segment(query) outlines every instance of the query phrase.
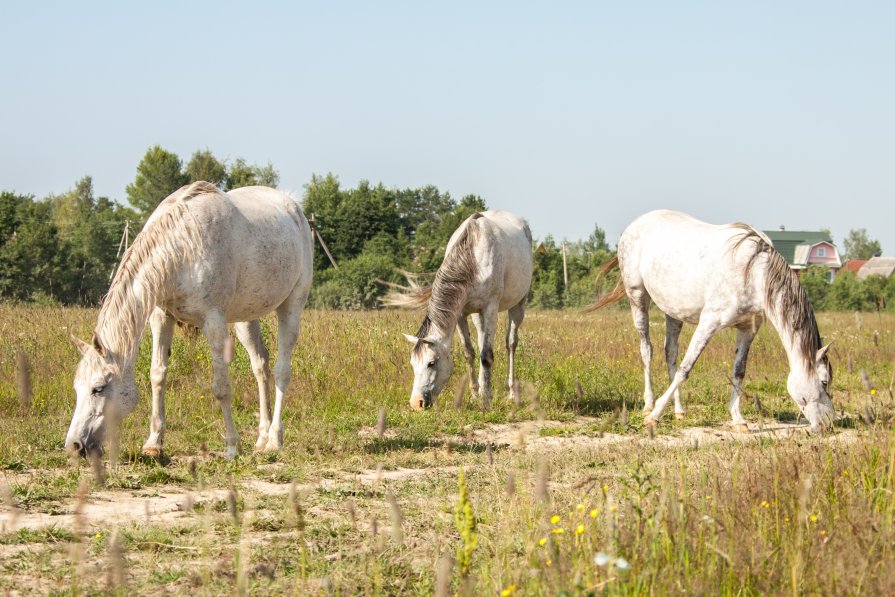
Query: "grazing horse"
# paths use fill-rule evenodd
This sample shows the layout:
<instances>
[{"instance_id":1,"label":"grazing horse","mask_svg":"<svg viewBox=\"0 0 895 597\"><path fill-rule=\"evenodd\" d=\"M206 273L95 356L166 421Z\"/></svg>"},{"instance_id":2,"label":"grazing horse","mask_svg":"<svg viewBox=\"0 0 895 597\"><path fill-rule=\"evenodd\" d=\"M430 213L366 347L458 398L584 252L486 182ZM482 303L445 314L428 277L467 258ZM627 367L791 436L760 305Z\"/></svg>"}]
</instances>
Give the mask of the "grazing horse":
<instances>
[{"instance_id":1,"label":"grazing horse","mask_svg":"<svg viewBox=\"0 0 895 597\"><path fill-rule=\"evenodd\" d=\"M620 269L620 281L612 292L596 301L588 310L594 310L628 297L635 327L639 333L645 380L644 399L647 425L654 427L670 398L674 398L676 416L683 417L679 390L711 337L721 328L736 327L737 334L732 395L728 406L733 425L740 431L749 430L740 411L740 399L749 348L762 322L766 319L776 328L788 356L790 371L787 382L788 391L814 430L830 426L834 415L830 392L832 372L827 356L829 345L823 346L811 303L798 278L765 235L745 224L712 225L676 211L658 210L639 216L621 235L616 256L601 268L601 275L616 267ZM666 316L665 354L671 384L654 404L650 375L652 348L649 337L649 308L651 299ZM675 366L682 322L697 324L696 329L679 367Z\"/></svg>"},{"instance_id":2,"label":"grazing horse","mask_svg":"<svg viewBox=\"0 0 895 597\"><path fill-rule=\"evenodd\" d=\"M414 371L414 382L410 400L411 408L418 410L428 408L443 388L453 369L450 348L454 330L459 330L470 375L470 384L474 397L481 392L485 406L491 403L491 369L494 359L493 347L499 312L508 311L508 327L506 339L508 354L508 390L512 398L517 391L514 367L515 350L518 343L518 331L524 317L524 304L530 288L533 268L531 232L525 220L509 212L490 210L474 214L465 220L450 238L442 265L438 268L432 286L411 288L389 294L384 301L385 305L418 308L427 307L427 313L416 335L403 335L414 345L411 356L411 365ZM477 331L481 365L477 382L475 375L475 351L470 336L467 315L471 315Z\"/></svg>"},{"instance_id":3,"label":"grazing horse","mask_svg":"<svg viewBox=\"0 0 895 597\"><path fill-rule=\"evenodd\" d=\"M133 411L138 401L134 365L142 332L149 321L153 340L151 364L152 410L149 436L142 453L155 457L161 456L165 431L164 388L175 322L180 321L201 328L210 345L213 369L212 389L224 416L228 459L238 454L239 437L232 418L227 353L233 354L227 323L235 323L236 335L249 354L259 391L260 419L256 449L276 451L282 448L282 407L291 372L291 353L299 335L300 317L311 285L313 244L309 226L296 201L271 187L246 187L225 193L206 182L195 182L174 192L159 205L125 254L101 307L91 344L72 338L83 355L75 375L76 406L66 440L66 447L83 455L100 452L108 421L116 421ZM262 341L259 317L275 309L278 321L278 355L274 370L276 399L272 418L269 411L269 354Z\"/></svg>"}]
</instances>

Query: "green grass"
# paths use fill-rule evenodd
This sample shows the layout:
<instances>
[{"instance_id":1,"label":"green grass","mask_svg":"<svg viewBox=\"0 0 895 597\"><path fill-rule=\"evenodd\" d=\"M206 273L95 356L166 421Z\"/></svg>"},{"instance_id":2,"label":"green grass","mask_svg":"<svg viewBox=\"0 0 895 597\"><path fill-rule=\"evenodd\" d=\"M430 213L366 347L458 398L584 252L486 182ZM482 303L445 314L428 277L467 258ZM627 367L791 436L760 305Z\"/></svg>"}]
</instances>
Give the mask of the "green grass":
<instances>
[{"instance_id":1,"label":"green grass","mask_svg":"<svg viewBox=\"0 0 895 597\"><path fill-rule=\"evenodd\" d=\"M130 521L40 526L0 533L0 591L159 593L431 594L442 581L456 594L498 594L512 586L524 595L695 593L748 594L886 594L895 590L889 572L895 564L895 442L891 386L895 356L895 316L820 314L823 338L833 341L834 403L843 420L833 433L823 436L762 437L754 441L714 435L724 430L734 349L733 332L722 332L712 341L682 391L687 417L680 422L666 412L655 440L643 435L641 410L642 378L637 337L626 312L531 312L522 327L517 361L524 397L519 407L504 400L505 351L497 350L494 405L487 411L467 394L456 409L453 394L465 367L455 346L455 376L432 410L416 414L406 407L412 380L407 345L399 334L416 330L417 314L306 312L285 409L285 448L279 455L251 453L257 430L257 390L245 352L239 346L231 366L235 420L242 437L242 456L232 461L223 460L223 423L210 392L211 371L206 342L175 335L167 401L166 461L163 465L139 455L149 427L148 338L144 338L138 364L139 407L123 424L118 461L106 463L104 488L99 486L88 462L72 462L61 448L75 400L70 384L79 357L67 334L88 337L97 313L93 310L0 306L0 486L5 486L0 524L41 514L70 516L82 503L134 503ZM795 404L785 395L786 358L773 329L762 329L750 354L743 413L755 429L797 419ZM477 543L464 579L457 564L442 563L471 538L457 528L458 467L463 467ZM147 518L140 504L174 492L197 496L191 510ZM31 404L21 404L16 389L15 355L21 349L31 359L34 396ZM658 396L668 381L660 350L664 327L653 324L653 381ZM235 489L236 517L227 498L200 498L205 490ZM698 425L708 427L696 440L674 440ZM375 430L380 409L387 412L386 434L380 438ZM275 324L265 319L264 335L275 344ZM124 570L124 586L118 586L113 570ZM685 328L681 341L682 353L693 329ZM862 370L873 384L873 395L864 385ZM85 480L88 497L77 497Z\"/></svg>"}]
</instances>

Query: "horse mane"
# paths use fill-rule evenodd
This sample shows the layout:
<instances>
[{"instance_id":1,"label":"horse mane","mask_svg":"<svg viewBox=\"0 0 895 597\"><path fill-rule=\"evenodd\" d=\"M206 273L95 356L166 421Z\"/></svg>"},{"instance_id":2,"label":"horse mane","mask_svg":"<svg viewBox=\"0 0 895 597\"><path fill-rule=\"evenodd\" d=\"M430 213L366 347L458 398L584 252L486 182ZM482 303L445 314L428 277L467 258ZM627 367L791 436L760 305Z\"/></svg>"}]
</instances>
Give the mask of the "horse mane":
<instances>
[{"instance_id":1,"label":"horse mane","mask_svg":"<svg viewBox=\"0 0 895 597\"><path fill-rule=\"evenodd\" d=\"M468 286L477 276L477 266L474 254L474 247L480 232L478 226L473 226L473 221L483 217L481 213L473 213L464 223L462 231L435 274L434 280L430 286L417 286L414 278L409 278L412 286L389 294L383 301L386 305L404 307L420 307L428 305L427 313L416 335L418 340L412 352L418 353L424 344L424 340L434 326L442 330L449 330L456 322L456 317L465 299Z\"/></svg>"},{"instance_id":2,"label":"horse mane","mask_svg":"<svg viewBox=\"0 0 895 597\"><path fill-rule=\"evenodd\" d=\"M96 332L102 343L122 362L128 362L136 350L139 339L155 304L172 283L171 277L179 264L196 257L203 246L198 224L188 207L189 201L198 195L222 193L213 185L204 181L196 181L177 190L161 202L124 254L100 309Z\"/></svg>"},{"instance_id":3,"label":"horse mane","mask_svg":"<svg viewBox=\"0 0 895 597\"><path fill-rule=\"evenodd\" d=\"M790 332L799 332L801 352L810 367L815 366L814 356L822 345L822 340L810 300L795 271L791 269L782 256L770 243L765 236L747 224L738 222L729 226L742 232L731 250L736 251L747 242L754 243L754 250L746 263L744 270L744 280L748 280L753 267L760 256L765 256L765 277L764 298L766 309L773 314L777 315Z\"/></svg>"}]
</instances>

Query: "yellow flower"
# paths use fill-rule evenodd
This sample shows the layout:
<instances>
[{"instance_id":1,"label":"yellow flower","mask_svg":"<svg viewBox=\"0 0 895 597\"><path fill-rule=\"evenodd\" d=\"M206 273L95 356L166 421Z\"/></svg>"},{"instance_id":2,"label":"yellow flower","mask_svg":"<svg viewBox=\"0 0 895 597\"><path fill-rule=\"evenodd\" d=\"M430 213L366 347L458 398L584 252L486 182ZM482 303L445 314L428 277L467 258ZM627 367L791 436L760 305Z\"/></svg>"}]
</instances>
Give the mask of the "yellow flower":
<instances>
[{"instance_id":1,"label":"yellow flower","mask_svg":"<svg viewBox=\"0 0 895 597\"><path fill-rule=\"evenodd\" d=\"M583 524L579 524L575 529L576 535L580 535L584 533L585 528Z\"/></svg>"},{"instance_id":2,"label":"yellow flower","mask_svg":"<svg viewBox=\"0 0 895 597\"><path fill-rule=\"evenodd\" d=\"M827 535L826 534L826 530L821 530L820 533L823 536Z\"/></svg>"},{"instance_id":3,"label":"yellow flower","mask_svg":"<svg viewBox=\"0 0 895 597\"><path fill-rule=\"evenodd\" d=\"M561 516L557 515L553 515L550 520L551 523L555 525L556 524L561 520Z\"/></svg>"},{"instance_id":4,"label":"yellow flower","mask_svg":"<svg viewBox=\"0 0 895 597\"><path fill-rule=\"evenodd\" d=\"M609 509L610 511L615 512L617 510L617 506L613 505L611 505Z\"/></svg>"},{"instance_id":5,"label":"yellow flower","mask_svg":"<svg viewBox=\"0 0 895 597\"><path fill-rule=\"evenodd\" d=\"M546 563L546 566L551 566L552 562L552 560L551 559L547 559L545 563Z\"/></svg>"},{"instance_id":6,"label":"yellow flower","mask_svg":"<svg viewBox=\"0 0 895 597\"><path fill-rule=\"evenodd\" d=\"M790 521L789 517L785 517L784 520L785 523L789 523Z\"/></svg>"},{"instance_id":7,"label":"yellow flower","mask_svg":"<svg viewBox=\"0 0 895 597\"><path fill-rule=\"evenodd\" d=\"M768 502L763 500L760 505L766 509L769 509L770 505Z\"/></svg>"},{"instance_id":8,"label":"yellow flower","mask_svg":"<svg viewBox=\"0 0 895 597\"><path fill-rule=\"evenodd\" d=\"M595 518L598 516L599 512L597 509L592 509L589 514L591 518Z\"/></svg>"},{"instance_id":9,"label":"yellow flower","mask_svg":"<svg viewBox=\"0 0 895 597\"><path fill-rule=\"evenodd\" d=\"M561 528L556 528L551 531L554 534L564 534L564 529L560 527Z\"/></svg>"},{"instance_id":10,"label":"yellow flower","mask_svg":"<svg viewBox=\"0 0 895 597\"><path fill-rule=\"evenodd\" d=\"M516 584L512 584L508 586L508 587L501 591L501 596L504 597L508 597L514 594L516 590Z\"/></svg>"},{"instance_id":11,"label":"yellow flower","mask_svg":"<svg viewBox=\"0 0 895 597\"><path fill-rule=\"evenodd\" d=\"M582 512L585 510L585 506L583 503L579 503L578 505L577 503L576 509L578 512Z\"/></svg>"},{"instance_id":12,"label":"yellow flower","mask_svg":"<svg viewBox=\"0 0 895 597\"><path fill-rule=\"evenodd\" d=\"M95 536L96 539L100 539L102 538L102 534L101 533L97 533Z\"/></svg>"},{"instance_id":13,"label":"yellow flower","mask_svg":"<svg viewBox=\"0 0 895 597\"><path fill-rule=\"evenodd\" d=\"M605 484L602 486L602 490L605 492L607 492L609 488L607 484Z\"/></svg>"},{"instance_id":14,"label":"yellow flower","mask_svg":"<svg viewBox=\"0 0 895 597\"><path fill-rule=\"evenodd\" d=\"M543 547L546 543L547 542L547 538L542 538L538 541L538 545Z\"/></svg>"},{"instance_id":15,"label":"yellow flower","mask_svg":"<svg viewBox=\"0 0 895 597\"><path fill-rule=\"evenodd\" d=\"M818 518L818 516L816 515L811 515L808 519L812 522L817 522Z\"/></svg>"},{"instance_id":16,"label":"yellow flower","mask_svg":"<svg viewBox=\"0 0 895 597\"><path fill-rule=\"evenodd\" d=\"M875 395L876 394L876 390L875 389L871 389L870 392L871 395Z\"/></svg>"}]
</instances>

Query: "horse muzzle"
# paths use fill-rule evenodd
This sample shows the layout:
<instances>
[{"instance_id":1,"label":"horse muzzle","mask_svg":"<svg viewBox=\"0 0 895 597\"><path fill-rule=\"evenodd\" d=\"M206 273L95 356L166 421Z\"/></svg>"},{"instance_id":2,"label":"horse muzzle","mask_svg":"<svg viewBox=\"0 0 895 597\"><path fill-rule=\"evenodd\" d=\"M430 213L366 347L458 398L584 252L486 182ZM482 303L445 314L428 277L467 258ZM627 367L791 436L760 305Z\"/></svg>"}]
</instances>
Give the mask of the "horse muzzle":
<instances>
[{"instance_id":1,"label":"horse muzzle","mask_svg":"<svg viewBox=\"0 0 895 597\"><path fill-rule=\"evenodd\" d=\"M424 392L421 394L414 394L410 400L410 405L413 410L420 411L430 408L432 405L432 392Z\"/></svg>"}]
</instances>

